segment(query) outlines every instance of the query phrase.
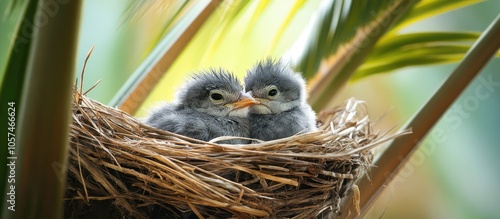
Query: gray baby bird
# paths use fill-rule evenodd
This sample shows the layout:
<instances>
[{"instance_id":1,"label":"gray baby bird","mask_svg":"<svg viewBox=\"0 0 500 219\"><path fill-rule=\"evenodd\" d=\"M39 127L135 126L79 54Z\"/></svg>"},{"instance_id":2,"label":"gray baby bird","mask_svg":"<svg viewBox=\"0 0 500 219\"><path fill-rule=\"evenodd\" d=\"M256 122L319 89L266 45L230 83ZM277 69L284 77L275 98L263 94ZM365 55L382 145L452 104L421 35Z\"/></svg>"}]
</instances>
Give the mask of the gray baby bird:
<instances>
[{"instance_id":1,"label":"gray baby bird","mask_svg":"<svg viewBox=\"0 0 500 219\"><path fill-rule=\"evenodd\" d=\"M164 105L153 110L147 119L146 117L145 123L157 128L201 140L208 141L217 137L224 136L250 137L250 126L247 118L249 106L258 103L250 96L244 92L242 86L234 75L223 69L213 70L195 75L177 92L176 101ZM250 143L246 140L238 139L221 141L220 143L237 144L241 144Z\"/></svg>"},{"instance_id":2,"label":"gray baby bird","mask_svg":"<svg viewBox=\"0 0 500 219\"><path fill-rule=\"evenodd\" d=\"M288 66L279 61L269 59L260 62L251 70L247 72L247 75L244 80L247 93L255 98L261 104L256 104L249 107L249 119L251 123L250 136L253 138L267 141L291 136L301 132L309 132L317 130L315 113L307 102L306 85L305 81L300 74L295 72Z\"/></svg>"}]
</instances>

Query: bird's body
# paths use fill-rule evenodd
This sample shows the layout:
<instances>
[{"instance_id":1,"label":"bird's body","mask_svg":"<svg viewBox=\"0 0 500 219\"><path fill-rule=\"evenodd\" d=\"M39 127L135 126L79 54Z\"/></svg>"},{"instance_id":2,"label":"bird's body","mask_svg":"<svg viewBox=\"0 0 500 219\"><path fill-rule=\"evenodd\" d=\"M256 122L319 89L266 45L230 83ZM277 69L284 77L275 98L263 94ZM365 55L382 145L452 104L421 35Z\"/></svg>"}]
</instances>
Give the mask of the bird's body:
<instances>
[{"instance_id":1,"label":"bird's body","mask_svg":"<svg viewBox=\"0 0 500 219\"><path fill-rule=\"evenodd\" d=\"M236 116L222 117L214 116L185 107L171 104L165 104L150 116L146 122L152 126L175 133L201 140L208 141L217 137L225 136L250 137L250 125L247 118L235 117ZM247 140L234 139L229 141L223 141L223 143L240 144L248 143Z\"/></svg>"},{"instance_id":2,"label":"bird's body","mask_svg":"<svg viewBox=\"0 0 500 219\"><path fill-rule=\"evenodd\" d=\"M226 71L222 70L217 71L211 70L211 73L204 73L196 75L177 93L177 100L173 103L167 103L155 109L145 121L145 123L157 128L201 140L208 141L220 136L250 137L250 126L247 118L248 110L248 106L257 103L254 99L244 93L241 85L235 77ZM219 143L241 144L248 143L248 140L240 139L223 140Z\"/></svg>"},{"instance_id":3,"label":"bird's body","mask_svg":"<svg viewBox=\"0 0 500 219\"><path fill-rule=\"evenodd\" d=\"M264 140L270 140L288 137L292 135L296 134L300 132L309 132L315 130L315 117L313 117L314 113L310 107L304 106L300 106L292 110L286 111L276 114L249 114L249 119L252 123L250 135L253 138Z\"/></svg>"},{"instance_id":4,"label":"bird's body","mask_svg":"<svg viewBox=\"0 0 500 219\"><path fill-rule=\"evenodd\" d=\"M305 81L301 76L279 61L268 60L258 63L256 67L248 72L245 81L245 90L261 103L250 106L249 119L251 123L250 136L253 138L267 141L291 136L300 132L303 133L317 130L315 113L306 101Z\"/></svg>"}]
</instances>

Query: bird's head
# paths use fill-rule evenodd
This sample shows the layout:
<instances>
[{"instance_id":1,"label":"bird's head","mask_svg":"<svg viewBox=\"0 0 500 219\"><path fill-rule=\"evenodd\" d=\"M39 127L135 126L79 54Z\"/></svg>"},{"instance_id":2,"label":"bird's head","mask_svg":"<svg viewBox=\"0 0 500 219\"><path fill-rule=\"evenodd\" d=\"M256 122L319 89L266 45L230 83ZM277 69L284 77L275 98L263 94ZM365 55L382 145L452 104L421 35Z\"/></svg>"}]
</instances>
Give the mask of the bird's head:
<instances>
[{"instance_id":1,"label":"bird's head","mask_svg":"<svg viewBox=\"0 0 500 219\"><path fill-rule=\"evenodd\" d=\"M300 74L292 70L291 68L280 61L268 59L260 62L251 70L247 72L247 75L244 80L246 93L252 96L261 103L250 106L250 113L255 114L275 114L292 109L306 102L307 95L306 92L306 85L305 81Z\"/></svg>"},{"instance_id":2,"label":"bird's head","mask_svg":"<svg viewBox=\"0 0 500 219\"><path fill-rule=\"evenodd\" d=\"M243 93L243 88L235 76L223 69L212 69L207 72L200 73L195 75L189 80L185 84L177 93L177 100L179 105L212 115L222 117L227 116L246 117L248 113L248 106L259 103L253 98L244 92Z\"/></svg>"}]
</instances>

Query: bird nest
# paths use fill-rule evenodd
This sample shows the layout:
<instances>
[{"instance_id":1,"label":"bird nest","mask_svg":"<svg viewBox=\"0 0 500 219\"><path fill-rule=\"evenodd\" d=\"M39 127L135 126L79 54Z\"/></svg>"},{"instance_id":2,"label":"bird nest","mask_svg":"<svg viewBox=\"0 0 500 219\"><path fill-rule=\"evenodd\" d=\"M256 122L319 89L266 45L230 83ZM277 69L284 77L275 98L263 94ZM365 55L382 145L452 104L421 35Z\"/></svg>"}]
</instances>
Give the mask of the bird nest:
<instances>
[{"instance_id":1,"label":"bird nest","mask_svg":"<svg viewBox=\"0 0 500 219\"><path fill-rule=\"evenodd\" d=\"M206 142L150 127L124 112L101 104L75 91L73 97L72 120L70 136L67 188L65 198L65 217L82 218L103 217L108 218L179 218L186 217L213 218L312 218L320 216L328 211L339 215L340 204L352 190L355 182L371 165L372 157L371 149L393 137L381 137L374 131L366 110L366 105L361 101L349 99L344 105L318 114L318 131L276 140L243 145L218 144L224 137Z\"/></svg>"}]
</instances>

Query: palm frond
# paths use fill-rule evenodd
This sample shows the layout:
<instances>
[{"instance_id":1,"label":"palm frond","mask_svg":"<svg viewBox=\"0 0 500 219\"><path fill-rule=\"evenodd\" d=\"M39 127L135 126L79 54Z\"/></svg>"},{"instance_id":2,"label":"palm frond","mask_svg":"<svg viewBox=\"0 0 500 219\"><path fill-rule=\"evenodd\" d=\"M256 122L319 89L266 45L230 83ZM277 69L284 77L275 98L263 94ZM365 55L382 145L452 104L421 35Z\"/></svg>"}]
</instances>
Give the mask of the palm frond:
<instances>
[{"instance_id":1,"label":"palm frond","mask_svg":"<svg viewBox=\"0 0 500 219\"><path fill-rule=\"evenodd\" d=\"M469 47L467 43L477 39L478 33L462 32L438 32L398 34L399 30L422 19L473 4L481 1L412 1L371 1L335 1L330 3L320 15L309 44L303 53L295 56L292 60L299 60L295 66L310 80L309 87L310 94L309 101L315 110L322 109L334 101L334 97L347 81L352 79L356 80L374 74L390 72L404 67L455 62L461 59Z\"/></svg>"},{"instance_id":2,"label":"palm frond","mask_svg":"<svg viewBox=\"0 0 500 219\"><path fill-rule=\"evenodd\" d=\"M407 13L404 16L398 23L388 34L389 35L393 34L410 25L414 23L422 20L429 17L439 15L451 11L464 7L482 2L483 0L454 1L443 1L427 0L423 0L418 3Z\"/></svg>"},{"instance_id":3,"label":"palm frond","mask_svg":"<svg viewBox=\"0 0 500 219\"><path fill-rule=\"evenodd\" d=\"M474 32L419 32L417 33L411 33L395 35L388 34L379 41L370 53L363 64L357 70L350 80L357 80L372 75L382 73L387 73L402 68L412 66L439 64L457 62L461 60L470 47L471 43L479 37L480 33Z\"/></svg>"},{"instance_id":4,"label":"palm frond","mask_svg":"<svg viewBox=\"0 0 500 219\"><path fill-rule=\"evenodd\" d=\"M388 37L383 37L376 45L373 50L367 58L367 61L388 54L397 53L401 53L401 49L414 50L420 48L425 48L425 46L456 44L463 44L463 42L473 42L480 36L480 32L419 32L413 33L402 34L394 36Z\"/></svg>"},{"instance_id":5,"label":"palm frond","mask_svg":"<svg viewBox=\"0 0 500 219\"><path fill-rule=\"evenodd\" d=\"M350 80L356 80L368 76L380 73L387 73L404 67L458 62L462 58L470 47L471 43L477 39L480 33L474 32L423 32L399 34L398 31L410 25L423 19L480 2L482 1L433 1L425 0L418 3L407 13L398 22L392 29L379 40L365 61L359 68Z\"/></svg>"},{"instance_id":6,"label":"palm frond","mask_svg":"<svg viewBox=\"0 0 500 219\"><path fill-rule=\"evenodd\" d=\"M371 50L375 44L392 26L397 20L417 2L413 0L395 0L393 1L335 1L329 9L329 13L325 13L320 22L318 30L317 39L312 41L310 46L298 67L307 77L311 77L309 85L310 96L309 101L315 110L319 110L324 108L332 98L332 97L349 79L354 72ZM328 33L328 38L324 40L326 33Z\"/></svg>"},{"instance_id":7,"label":"palm frond","mask_svg":"<svg viewBox=\"0 0 500 219\"><path fill-rule=\"evenodd\" d=\"M410 128L413 130L413 134L400 137L394 140L389 146L374 163L375 168L372 168L371 172L372 178L368 179L366 175L360 181L358 185L362 194L360 201L361 211L363 215L373 202L384 189L389 182L393 179L406 163L408 159L416 149L418 145L441 117L467 86L474 78L495 55L500 48L500 41L497 39L500 34L500 16L498 16L485 31L467 53L463 59L449 77L417 114L406 124L404 129ZM350 208L354 213L354 206L346 203Z\"/></svg>"}]
</instances>

